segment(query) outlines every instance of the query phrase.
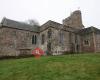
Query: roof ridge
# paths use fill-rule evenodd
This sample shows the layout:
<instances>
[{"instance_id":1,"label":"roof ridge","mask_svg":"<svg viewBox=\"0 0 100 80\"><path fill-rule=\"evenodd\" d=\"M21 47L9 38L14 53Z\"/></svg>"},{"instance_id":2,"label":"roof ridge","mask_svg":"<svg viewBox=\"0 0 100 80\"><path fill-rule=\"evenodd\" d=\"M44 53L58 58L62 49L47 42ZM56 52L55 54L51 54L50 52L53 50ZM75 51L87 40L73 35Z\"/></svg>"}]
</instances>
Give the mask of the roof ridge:
<instances>
[{"instance_id":1,"label":"roof ridge","mask_svg":"<svg viewBox=\"0 0 100 80\"><path fill-rule=\"evenodd\" d=\"M30 26L32 26L32 25L19 21L14 20L6 18L5 16L2 21L3 22L6 20L12 21L18 23Z\"/></svg>"},{"instance_id":2,"label":"roof ridge","mask_svg":"<svg viewBox=\"0 0 100 80\"><path fill-rule=\"evenodd\" d=\"M36 27L35 25L33 26L22 22L9 19L4 17L2 20L2 22L1 22L3 26L14 28L25 30L33 31L38 32L39 32L38 28L39 30L39 26Z\"/></svg>"},{"instance_id":3,"label":"roof ridge","mask_svg":"<svg viewBox=\"0 0 100 80\"><path fill-rule=\"evenodd\" d=\"M55 21L49 20L52 22L62 25L62 24Z\"/></svg>"},{"instance_id":4,"label":"roof ridge","mask_svg":"<svg viewBox=\"0 0 100 80\"><path fill-rule=\"evenodd\" d=\"M0 23L3 24L4 22L7 18L5 17L4 16Z\"/></svg>"}]
</instances>

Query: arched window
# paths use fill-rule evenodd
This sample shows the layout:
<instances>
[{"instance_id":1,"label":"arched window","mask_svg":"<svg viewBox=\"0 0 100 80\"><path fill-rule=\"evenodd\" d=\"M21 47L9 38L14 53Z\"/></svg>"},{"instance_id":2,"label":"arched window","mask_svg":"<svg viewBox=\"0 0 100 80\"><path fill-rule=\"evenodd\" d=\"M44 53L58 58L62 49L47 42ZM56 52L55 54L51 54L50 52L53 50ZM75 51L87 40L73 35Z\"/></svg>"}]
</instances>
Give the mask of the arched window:
<instances>
[{"instance_id":1,"label":"arched window","mask_svg":"<svg viewBox=\"0 0 100 80\"><path fill-rule=\"evenodd\" d=\"M84 45L89 46L89 40L84 40Z\"/></svg>"},{"instance_id":2,"label":"arched window","mask_svg":"<svg viewBox=\"0 0 100 80\"><path fill-rule=\"evenodd\" d=\"M35 44L37 44L37 36L35 34Z\"/></svg>"},{"instance_id":3,"label":"arched window","mask_svg":"<svg viewBox=\"0 0 100 80\"><path fill-rule=\"evenodd\" d=\"M52 34L52 32L50 28L48 31L48 38L51 38Z\"/></svg>"},{"instance_id":4,"label":"arched window","mask_svg":"<svg viewBox=\"0 0 100 80\"><path fill-rule=\"evenodd\" d=\"M43 33L42 35L41 38L42 36L41 44L44 44L45 40L45 35Z\"/></svg>"},{"instance_id":5,"label":"arched window","mask_svg":"<svg viewBox=\"0 0 100 80\"><path fill-rule=\"evenodd\" d=\"M34 44L35 43L34 36L33 34L32 39L32 44Z\"/></svg>"},{"instance_id":6,"label":"arched window","mask_svg":"<svg viewBox=\"0 0 100 80\"><path fill-rule=\"evenodd\" d=\"M34 35L32 37L32 44L37 44L37 37L38 36Z\"/></svg>"},{"instance_id":7,"label":"arched window","mask_svg":"<svg viewBox=\"0 0 100 80\"><path fill-rule=\"evenodd\" d=\"M59 34L59 43L63 44L64 36L64 35L61 31Z\"/></svg>"}]
</instances>

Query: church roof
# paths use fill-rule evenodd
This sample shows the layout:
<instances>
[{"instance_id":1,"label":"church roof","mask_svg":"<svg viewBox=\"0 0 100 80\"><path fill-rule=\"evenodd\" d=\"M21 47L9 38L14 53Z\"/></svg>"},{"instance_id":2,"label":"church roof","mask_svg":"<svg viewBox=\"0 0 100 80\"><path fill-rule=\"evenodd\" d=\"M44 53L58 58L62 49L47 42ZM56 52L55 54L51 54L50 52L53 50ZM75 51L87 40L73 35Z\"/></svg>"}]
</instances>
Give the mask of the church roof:
<instances>
[{"instance_id":1,"label":"church roof","mask_svg":"<svg viewBox=\"0 0 100 80\"><path fill-rule=\"evenodd\" d=\"M61 24L50 20L46 22L46 23L42 25L40 30L42 30L40 31L44 30L49 27L58 28L60 28L60 25L63 25Z\"/></svg>"},{"instance_id":2,"label":"church roof","mask_svg":"<svg viewBox=\"0 0 100 80\"><path fill-rule=\"evenodd\" d=\"M39 26L31 26L31 25L20 22L12 20L5 18L3 18L2 23L1 21L2 27L7 27L19 29L24 30L36 32L39 32Z\"/></svg>"},{"instance_id":3,"label":"church roof","mask_svg":"<svg viewBox=\"0 0 100 80\"><path fill-rule=\"evenodd\" d=\"M55 29L60 29L68 31L72 31L72 32L77 29L67 26L66 26L62 24L58 23L54 21L48 20L50 21L48 21L44 24L41 26L40 31L42 31L48 28L48 27L57 28Z\"/></svg>"},{"instance_id":4,"label":"church roof","mask_svg":"<svg viewBox=\"0 0 100 80\"><path fill-rule=\"evenodd\" d=\"M12 20L5 18L4 17L1 23L0 22L0 27L5 27L16 28L17 29L30 31L35 32L39 32L44 30L50 27L58 29L60 29L73 32L77 33L81 35L84 35L92 32L99 33L100 35L100 29L98 29L94 27L90 27L79 30L76 29L71 27L67 26L64 25L50 20L41 26L42 27L36 26L32 26L28 24L25 24L25 23Z\"/></svg>"},{"instance_id":5,"label":"church roof","mask_svg":"<svg viewBox=\"0 0 100 80\"><path fill-rule=\"evenodd\" d=\"M82 35L88 34L94 32L98 34L100 34L100 29L96 28L92 26L91 27L85 28L81 30L78 31L79 34Z\"/></svg>"},{"instance_id":6,"label":"church roof","mask_svg":"<svg viewBox=\"0 0 100 80\"><path fill-rule=\"evenodd\" d=\"M32 26L28 24L26 24L22 22L12 20L5 18L4 17L1 23L1 27L8 27L17 29L30 31L37 32L39 32L44 30L48 28L49 27L55 28L58 29L62 29L67 31L71 31L76 30L68 26L63 25L54 21L48 20L50 21L48 21L40 27L38 26Z\"/></svg>"}]
</instances>

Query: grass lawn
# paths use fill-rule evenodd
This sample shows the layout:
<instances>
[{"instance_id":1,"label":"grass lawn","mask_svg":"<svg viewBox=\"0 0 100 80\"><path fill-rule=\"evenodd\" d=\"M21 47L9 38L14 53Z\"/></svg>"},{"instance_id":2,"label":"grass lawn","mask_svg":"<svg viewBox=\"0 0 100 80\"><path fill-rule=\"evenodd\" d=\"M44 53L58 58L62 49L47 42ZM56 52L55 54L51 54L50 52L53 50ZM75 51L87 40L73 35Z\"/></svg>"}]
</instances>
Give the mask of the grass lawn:
<instances>
[{"instance_id":1,"label":"grass lawn","mask_svg":"<svg viewBox=\"0 0 100 80\"><path fill-rule=\"evenodd\" d=\"M29 58L17 59L1 60L0 61L0 80L100 80L100 54L78 54L73 55L69 55L55 56L45 56L38 59L36 59L33 57Z\"/></svg>"}]
</instances>

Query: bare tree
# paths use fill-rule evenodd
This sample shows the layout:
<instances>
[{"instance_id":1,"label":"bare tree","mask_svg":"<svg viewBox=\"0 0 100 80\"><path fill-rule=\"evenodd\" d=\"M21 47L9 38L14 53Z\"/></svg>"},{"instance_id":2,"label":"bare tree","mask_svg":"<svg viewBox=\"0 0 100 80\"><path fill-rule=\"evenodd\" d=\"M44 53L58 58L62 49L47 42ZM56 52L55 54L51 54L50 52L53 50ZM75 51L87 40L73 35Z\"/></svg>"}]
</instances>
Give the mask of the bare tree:
<instances>
[{"instance_id":1,"label":"bare tree","mask_svg":"<svg viewBox=\"0 0 100 80\"><path fill-rule=\"evenodd\" d=\"M37 20L33 19L29 19L25 21L25 23L33 26L36 25L34 26L39 26L39 22Z\"/></svg>"}]
</instances>

